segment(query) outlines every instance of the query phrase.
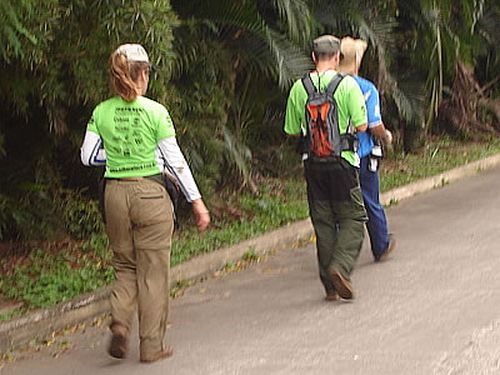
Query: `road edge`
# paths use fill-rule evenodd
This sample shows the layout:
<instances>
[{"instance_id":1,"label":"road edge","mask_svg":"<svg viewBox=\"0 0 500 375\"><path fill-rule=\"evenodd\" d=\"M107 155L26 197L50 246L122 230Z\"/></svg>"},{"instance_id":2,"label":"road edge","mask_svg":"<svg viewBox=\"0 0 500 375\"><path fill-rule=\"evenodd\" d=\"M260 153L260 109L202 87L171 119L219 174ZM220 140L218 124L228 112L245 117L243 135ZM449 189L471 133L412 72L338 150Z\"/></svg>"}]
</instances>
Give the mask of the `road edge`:
<instances>
[{"instance_id":1,"label":"road edge","mask_svg":"<svg viewBox=\"0 0 500 375\"><path fill-rule=\"evenodd\" d=\"M50 308L37 310L19 318L0 323L0 353L7 353L36 339L40 339L50 336L53 332L69 326L85 322L109 312L109 286L93 292L88 293ZM220 269L230 262L238 261L245 253L251 251L256 254L262 254L296 245L311 238L313 234L313 229L309 218L285 226L243 242L205 254L196 257L171 269L170 281L172 286L184 280L200 279ZM458 167L431 177L425 178L401 187L396 188L382 194L381 201L384 205L390 205L418 194L429 191L460 179L474 175L482 171L500 165L500 153L495 155Z\"/></svg>"}]
</instances>

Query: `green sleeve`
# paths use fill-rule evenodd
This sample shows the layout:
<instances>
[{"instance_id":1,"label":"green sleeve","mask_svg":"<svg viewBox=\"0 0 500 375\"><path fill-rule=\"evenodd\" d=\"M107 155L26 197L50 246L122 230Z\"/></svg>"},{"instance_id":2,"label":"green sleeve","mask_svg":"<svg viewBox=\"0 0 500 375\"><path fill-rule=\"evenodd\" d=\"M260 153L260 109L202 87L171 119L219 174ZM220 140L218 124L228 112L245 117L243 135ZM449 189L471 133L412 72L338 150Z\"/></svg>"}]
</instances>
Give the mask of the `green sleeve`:
<instances>
[{"instance_id":1,"label":"green sleeve","mask_svg":"<svg viewBox=\"0 0 500 375\"><path fill-rule=\"evenodd\" d=\"M173 137L175 136L175 131L174 127L173 122L166 108L162 106L159 114L157 136L157 143L163 139Z\"/></svg>"},{"instance_id":2,"label":"green sleeve","mask_svg":"<svg viewBox=\"0 0 500 375\"><path fill-rule=\"evenodd\" d=\"M95 133L99 135L99 132L97 127L98 111L98 107L96 107L93 111L92 115L87 125L87 131L90 131Z\"/></svg>"},{"instance_id":3,"label":"green sleeve","mask_svg":"<svg viewBox=\"0 0 500 375\"><path fill-rule=\"evenodd\" d=\"M347 105L349 113L349 116L353 125L356 127L367 124L367 113L366 106L363 94L359 86L355 80L352 77L348 76L344 78L348 91L348 96Z\"/></svg>"},{"instance_id":4,"label":"green sleeve","mask_svg":"<svg viewBox=\"0 0 500 375\"><path fill-rule=\"evenodd\" d=\"M300 80L293 85L288 98L285 117L285 123L284 130L286 134L292 135L296 135L301 134L302 130L302 126L305 122L305 99L303 94L300 90L304 91Z\"/></svg>"}]
</instances>

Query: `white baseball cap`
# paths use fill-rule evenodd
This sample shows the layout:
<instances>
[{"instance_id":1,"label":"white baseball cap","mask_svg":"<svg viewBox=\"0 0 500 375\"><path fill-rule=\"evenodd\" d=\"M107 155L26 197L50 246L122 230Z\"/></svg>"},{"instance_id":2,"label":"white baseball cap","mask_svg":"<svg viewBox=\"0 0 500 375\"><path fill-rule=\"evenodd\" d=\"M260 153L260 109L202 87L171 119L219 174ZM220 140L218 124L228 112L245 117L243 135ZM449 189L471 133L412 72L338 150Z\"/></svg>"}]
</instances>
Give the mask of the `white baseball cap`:
<instances>
[{"instance_id":1,"label":"white baseball cap","mask_svg":"<svg viewBox=\"0 0 500 375\"><path fill-rule=\"evenodd\" d=\"M115 52L121 54L125 55L128 61L133 62L144 62L149 64L149 58L147 53L145 49L139 44L123 44L117 48Z\"/></svg>"}]
</instances>

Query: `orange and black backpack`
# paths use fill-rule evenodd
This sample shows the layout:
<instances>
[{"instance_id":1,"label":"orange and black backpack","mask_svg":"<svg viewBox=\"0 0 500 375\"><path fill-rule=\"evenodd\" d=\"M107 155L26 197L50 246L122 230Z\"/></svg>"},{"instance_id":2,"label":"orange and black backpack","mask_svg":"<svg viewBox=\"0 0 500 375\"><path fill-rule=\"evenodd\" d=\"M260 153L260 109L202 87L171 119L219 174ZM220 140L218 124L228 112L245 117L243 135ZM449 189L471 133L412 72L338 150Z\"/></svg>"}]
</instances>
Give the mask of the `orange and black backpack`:
<instances>
[{"instance_id":1,"label":"orange and black backpack","mask_svg":"<svg viewBox=\"0 0 500 375\"><path fill-rule=\"evenodd\" d=\"M353 134L340 134L338 115L338 109L334 94L338 86L345 75L338 73L334 76L324 92L314 86L310 74L306 73L302 79L303 85L308 95L305 107L305 112L307 128L306 134L303 140L303 151L308 154L308 159L314 161L331 161L339 159L342 151L356 151L357 140Z\"/></svg>"}]
</instances>

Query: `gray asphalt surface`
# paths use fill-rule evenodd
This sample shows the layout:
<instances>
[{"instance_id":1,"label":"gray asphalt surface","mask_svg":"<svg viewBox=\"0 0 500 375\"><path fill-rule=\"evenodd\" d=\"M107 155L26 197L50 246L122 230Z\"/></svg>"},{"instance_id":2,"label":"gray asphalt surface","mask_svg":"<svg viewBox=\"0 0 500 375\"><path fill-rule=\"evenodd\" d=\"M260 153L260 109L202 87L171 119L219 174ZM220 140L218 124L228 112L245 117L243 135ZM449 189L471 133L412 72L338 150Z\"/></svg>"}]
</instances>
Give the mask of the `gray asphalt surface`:
<instances>
[{"instance_id":1,"label":"gray asphalt surface","mask_svg":"<svg viewBox=\"0 0 500 375\"><path fill-rule=\"evenodd\" d=\"M65 336L35 353L31 350L17 355L18 360L6 364L0 372L14 375L127 374L198 374L215 375L238 374L252 375L271 374L472 374L500 374L500 167L408 200L387 210L391 228L397 237L397 248L392 258L382 264L374 264L366 242L352 278L357 297L353 303L325 302L317 273L314 245L279 252L243 271L207 280L188 289L183 296L173 301L168 340L174 347L174 357L151 365L138 363L137 340L135 336L129 357L122 362L109 359L106 354L108 333L105 327L87 327L86 331Z\"/></svg>"}]
</instances>

